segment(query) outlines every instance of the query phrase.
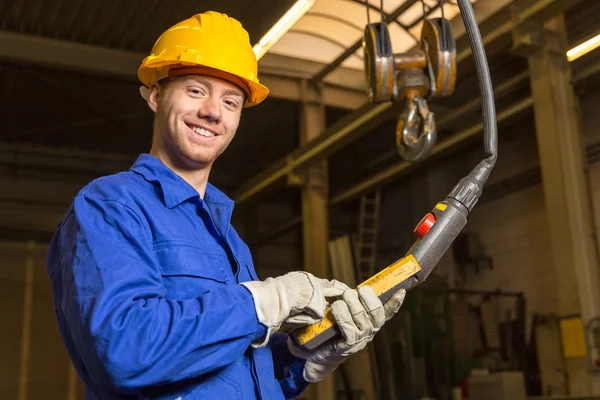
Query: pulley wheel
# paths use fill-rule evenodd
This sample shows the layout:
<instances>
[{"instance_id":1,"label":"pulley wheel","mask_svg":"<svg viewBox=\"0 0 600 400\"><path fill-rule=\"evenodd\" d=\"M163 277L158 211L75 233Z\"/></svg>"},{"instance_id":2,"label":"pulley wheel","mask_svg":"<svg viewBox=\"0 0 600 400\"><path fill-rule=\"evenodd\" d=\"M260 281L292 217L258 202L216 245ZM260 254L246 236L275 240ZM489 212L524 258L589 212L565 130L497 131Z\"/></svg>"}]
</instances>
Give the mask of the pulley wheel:
<instances>
[{"instance_id":1,"label":"pulley wheel","mask_svg":"<svg viewBox=\"0 0 600 400\"><path fill-rule=\"evenodd\" d=\"M428 64L429 74L432 81L431 90L432 96L448 96L452 94L455 88L456 76L456 46L449 21L441 18L424 19L421 38L422 48L425 52L428 60Z\"/></svg>"},{"instance_id":2,"label":"pulley wheel","mask_svg":"<svg viewBox=\"0 0 600 400\"><path fill-rule=\"evenodd\" d=\"M368 94L372 102L378 103L392 100L394 88L394 71L392 47L388 29L386 23L382 22L367 25L364 31L363 46L365 73Z\"/></svg>"}]
</instances>

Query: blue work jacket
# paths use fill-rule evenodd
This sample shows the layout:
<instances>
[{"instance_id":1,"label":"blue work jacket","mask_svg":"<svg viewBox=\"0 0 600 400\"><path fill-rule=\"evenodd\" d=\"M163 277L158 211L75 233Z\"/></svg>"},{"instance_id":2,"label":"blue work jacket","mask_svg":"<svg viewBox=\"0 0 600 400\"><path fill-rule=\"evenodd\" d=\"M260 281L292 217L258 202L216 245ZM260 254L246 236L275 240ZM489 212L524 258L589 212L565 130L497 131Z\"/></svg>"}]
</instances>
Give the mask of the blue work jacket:
<instances>
[{"instance_id":1,"label":"blue work jacket","mask_svg":"<svg viewBox=\"0 0 600 400\"><path fill-rule=\"evenodd\" d=\"M67 351L85 387L85 399L280 399L297 397L308 385L302 378L303 361L288 353L285 334L276 334L265 348L255 348L250 345L265 335L267 329L258 322L252 295L240 282L257 279L250 251L230 224L234 202L209 183L203 200L194 188L152 155L141 154L129 171L93 180L78 193L53 237L47 256L47 268L52 284L56 317Z\"/></svg>"}]
</instances>

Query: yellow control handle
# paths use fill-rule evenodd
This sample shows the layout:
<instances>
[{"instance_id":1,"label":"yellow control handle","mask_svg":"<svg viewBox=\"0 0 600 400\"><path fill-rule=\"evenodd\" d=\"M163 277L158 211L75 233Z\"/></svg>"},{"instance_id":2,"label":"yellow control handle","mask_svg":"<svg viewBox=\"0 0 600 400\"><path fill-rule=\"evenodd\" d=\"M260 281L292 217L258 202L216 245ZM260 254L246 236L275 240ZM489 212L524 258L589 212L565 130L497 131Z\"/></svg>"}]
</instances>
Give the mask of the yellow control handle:
<instances>
[{"instance_id":1,"label":"yellow control handle","mask_svg":"<svg viewBox=\"0 0 600 400\"><path fill-rule=\"evenodd\" d=\"M393 289L421 270L420 265L411 253L386 268L357 286L370 286L377 296L386 300L391 296ZM312 349L332 338L338 334L335 321L328 307L324 319L318 323L306 326L293 331L291 335L295 344L306 349Z\"/></svg>"}]
</instances>

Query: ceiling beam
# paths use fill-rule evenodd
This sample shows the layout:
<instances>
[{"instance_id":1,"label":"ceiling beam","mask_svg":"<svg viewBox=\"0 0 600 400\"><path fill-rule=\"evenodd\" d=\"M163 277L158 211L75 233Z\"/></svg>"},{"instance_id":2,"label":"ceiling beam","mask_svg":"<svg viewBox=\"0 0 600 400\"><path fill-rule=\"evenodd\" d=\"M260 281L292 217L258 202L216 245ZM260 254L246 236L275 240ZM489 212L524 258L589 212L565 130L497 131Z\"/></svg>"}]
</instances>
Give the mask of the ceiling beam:
<instances>
[{"instance_id":1,"label":"ceiling beam","mask_svg":"<svg viewBox=\"0 0 600 400\"><path fill-rule=\"evenodd\" d=\"M390 167L379 172L349 188L330 197L328 204L332 207L357 199L362 195L385 186L422 168L436 162L454 151L466 146L473 136L483 131L483 125L480 123L455 135L445 141L437 144L433 150L433 159L420 164L411 164L405 161L400 161ZM256 245L262 245L296 227L301 221L301 217L295 217L285 223L269 228L259 235L255 242ZM502 110L498 115L497 122L501 122L518 114L530 109L533 105L531 95ZM573 75L573 82L576 86L595 76L600 75L600 62L589 66ZM498 86L495 92L495 97L501 97L506 91L514 89L514 85L529 77L527 70L521 74ZM593 144L588 146L586 152L589 164L600 161L600 144ZM472 102L459 109L452 119L471 111L480 103L480 99L476 99ZM445 120L451 120L447 116Z\"/></svg>"},{"instance_id":2,"label":"ceiling beam","mask_svg":"<svg viewBox=\"0 0 600 400\"><path fill-rule=\"evenodd\" d=\"M402 160L347 189L330 197L328 202L329 208L358 198L364 194L386 185L434 163L454 152L464 148L476 138L483 130L483 123L481 122L451 136L447 139L435 145L429 157L423 162L415 164ZM532 108L533 102L531 96L520 100L498 113L497 123L501 123ZM296 217L276 227L268 229L259 236L256 243L263 244L297 226L301 218Z\"/></svg>"},{"instance_id":3,"label":"ceiling beam","mask_svg":"<svg viewBox=\"0 0 600 400\"><path fill-rule=\"evenodd\" d=\"M24 179L35 178L49 181L76 182L84 183L98 177L129 170L139 155L135 154L123 154L84 150L62 149L46 146L35 146L23 144L17 144L0 142L0 173L4 172L13 179ZM219 182L220 187L232 187L237 181L236 173L225 171L214 171L211 175L211 179Z\"/></svg>"},{"instance_id":4,"label":"ceiling beam","mask_svg":"<svg viewBox=\"0 0 600 400\"><path fill-rule=\"evenodd\" d=\"M484 126L483 122L479 122L473 126L460 132L454 134L447 139L436 144L427 159L423 162L416 164L402 160L362 181L355 185L331 197L329 203L331 205L337 205L357 198L364 194L369 192L376 188L383 186L424 166L434 161L439 157L446 156L464 148L473 139L480 135ZM497 123L499 124L531 108L534 102L530 96L516 102L498 113L497 118Z\"/></svg>"},{"instance_id":5,"label":"ceiling beam","mask_svg":"<svg viewBox=\"0 0 600 400\"><path fill-rule=\"evenodd\" d=\"M0 62L22 65L27 65L122 79L137 82L137 70L145 54L34 36L8 32L0 32ZM276 55L266 54L259 63L260 81L270 89L272 98L300 101L300 87L302 79L311 79L309 78L325 64ZM356 109L368 101L364 88L364 77L362 71L344 68L322 85L322 95L325 105L346 109Z\"/></svg>"},{"instance_id":6,"label":"ceiling beam","mask_svg":"<svg viewBox=\"0 0 600 400\"><path fill-rule=\"evenodd\" d=\"M363 107L349 114L333 126L329 127L325 133L319 136L319 140L313 141L302 147L295 150L250 181L239 190L234 197L238 205L263 191L278 182L282 182L282 178L298 169L329 156L389 119L397 105L390 102L386 102L375 105L367 104ZM517 10L514 16L509 7L505 7L496 12L480 24L479 27L488 58L509 51L511 46L512 20L523 22L529 20L539 22L561 13L582 0L538 0L532 4L526 1L513 3ZM472 73L472 51L467 37L463 36L457 39L457 57L458 71L462 71L463 75Z\"/></svg>"}]
</instances>

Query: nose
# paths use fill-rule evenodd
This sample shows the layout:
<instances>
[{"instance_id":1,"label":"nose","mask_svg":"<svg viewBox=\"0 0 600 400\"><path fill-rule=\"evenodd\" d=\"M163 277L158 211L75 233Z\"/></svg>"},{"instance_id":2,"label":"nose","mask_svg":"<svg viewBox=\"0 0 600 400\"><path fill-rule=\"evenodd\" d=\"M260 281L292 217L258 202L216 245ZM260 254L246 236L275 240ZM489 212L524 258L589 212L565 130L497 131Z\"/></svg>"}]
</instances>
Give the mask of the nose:
<instances>
[{"instance_id":1,"label":"nose","mask_svg":"<svg viewBox=\"0 0 600 400\"><path fill-rule=\"evenodd\" d=\"M216 96L211 95L205 98L200 107L198 111L198 116L211 122L216 123L220 122L221 118L222 118L221 103L220 99Z\"/></svg>"}]
</instances>

